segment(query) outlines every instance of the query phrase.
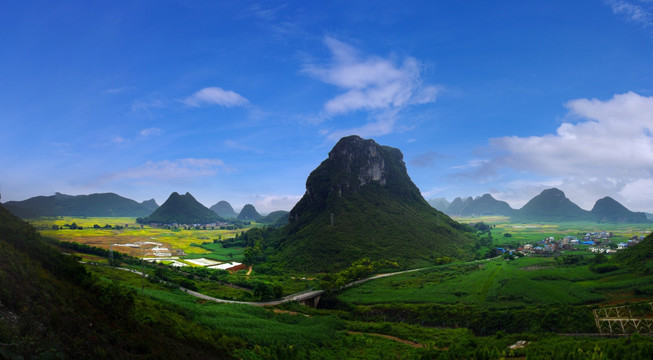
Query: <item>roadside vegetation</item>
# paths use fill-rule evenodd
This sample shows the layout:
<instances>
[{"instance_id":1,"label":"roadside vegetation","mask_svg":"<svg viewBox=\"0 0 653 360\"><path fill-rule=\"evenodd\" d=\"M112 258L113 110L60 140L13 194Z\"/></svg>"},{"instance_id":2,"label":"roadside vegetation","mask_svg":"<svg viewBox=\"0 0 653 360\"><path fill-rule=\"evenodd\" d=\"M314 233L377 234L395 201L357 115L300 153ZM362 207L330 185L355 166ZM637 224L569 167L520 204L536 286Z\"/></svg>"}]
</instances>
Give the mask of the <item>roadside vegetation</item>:
<instances>
[{"instance_id":1,"label":"roadside vegetation","mask_svg":"<svg viewBox=\"0 0 653 360\"><path fill-rule=\"evenodd\" d=\"M14 320L0 322L0 358L24 357L40 359L61 357L114 358L118 357L149 358L153 357L271 359L525 359L640 359L653 357L653 339L641 333L619 338L584 337L576 335L597 332L592 312L594 308L624 304L646 308L653 299L653 255L650 235L638 251L619 252L615 255L594 254L585 249L527 256L490 253L497 247L515 247L550 236L559 237L593 230L612 231L618 241L650 231L643 224L512 224L505 218L468 219L480 239L474 249L477 260L461 262L445 256L433 259L421 270L381 278L345 288L344 284L373 274L403 270L400 263L359 259L338 273L312 274L286 270L270 259L269 241L276 231L262 228L230 230L224 229L158 229L137 225L132 218L59 218L32 222L47 239L42 238L29 226L3 211L0 224L0 317ZM253 267L230 272L198 266L177 267L141 261L139 254L108 245L137 239L153 241L184 250L186 259L198 258L244 262ZM216 303L191 296L180 288L190 289L217 298L247 301L272 299L309 289L328 289L317 310L294 302L271 307ZM75 223L81 230L62 226ZM118 267L146 273L147 277Z\"/></svg>"}]
</instances>

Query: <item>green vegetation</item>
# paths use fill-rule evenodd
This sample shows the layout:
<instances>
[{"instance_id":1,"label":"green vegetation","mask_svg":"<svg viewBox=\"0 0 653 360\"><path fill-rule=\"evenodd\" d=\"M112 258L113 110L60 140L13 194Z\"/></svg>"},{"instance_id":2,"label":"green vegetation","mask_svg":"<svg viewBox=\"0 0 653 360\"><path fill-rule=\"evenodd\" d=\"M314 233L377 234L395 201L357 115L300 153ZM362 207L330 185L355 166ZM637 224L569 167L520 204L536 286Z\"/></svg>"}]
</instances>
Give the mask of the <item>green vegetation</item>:
<instances>
[{"instance_id":1,"label":"green vegetation","mask_svg":"<svg viewBox=\"0 0 653 360\"><path fill-rule=\"evenodd\" d=\"M650 299L653 294L653 275L650 271L652 234L637 246L610 257L579 252L561 253L555 256L502 258L460 263L441 255L435 258L428 269L381 278L338 292L321 300L322 310L291 303L271 308L232 304L221 304L196 298L178 289L179 285L216 297L250 300L272 298L317 286L318 280L304 279L272 262L265 248L278 242L281 230L263 227L237 233L220 230L142 229L126 219L115 222L130 225L121 229L93 229L92 223L117 225L109 219L50 219L38 224L47 229L49 221L77 222L84 230L42 230L46 233L75 234L78 241L96 232L115 237L131 231L146 239L185 236L190 248L208 252L237 251L244 257L247 250L262 246L260 253L249 254L254 264L252 273L212 270L201 267L171 268L146 263L114 252L114 261L147 273L148 278L95 261L108 256L106 248L50 241L55 245L93 260L93 264L80 265L76 256L64 256L44 241L32 228L0 208L0 317L12 320L0 322L0 358L144 358L347 359L395 358L400 359L546 359L557 358L590 359L639 359L653 356L653 339L635 334L622 339L610 339L560 336L555 333L596 333L591 309L602 304ZM584 229L585 224L562 224L516 228L500 217L469 220L489 247L507 241L517 243ZM343 283L389 267L368 259L353 263L340 273L321 276L322 285ZM621 224L610 228L620 230L623 239L644 229ZM607 272L595 271L600 267L616 263L617 269ZM519 341L525 341L525 348L508 348Z\"/></svg>"},{"instance_id":2,"label":"green vegetation","mask_svg":"<svg viewBox=\"0 0 653 360\"><path fill-rule=\"evenodd\" d=\"M218 214L220 217L225 218L236 218L238 215L234 210L230 203L226 201L219 201L219 202L209 208L211 210Z\"/></svg>"},{"instance_id":3,"label":"green vegetation","mask_svg":"<svg viewBox=\"0 0 653 360\"><path fill-rule=\"evenodd\" d=\"M249 204L246 204L236 218L240 220L251 221L259 221L259 220L264 217L258 213L253 205Z\"/></svg>"},{"instance_id":4,"label":"green vegetation","mask_svg":"<svg viewBox=\"0 0 653 360\"><path fill-rule=\"evenodd\" d=\"M4 204L5 208L17 216L24 218L34 218L42 216L81 216L104 217L137 217L146 216L152 213L157 205L153 200L141 203L125 198L113 193L108 193L74 196L57 193L52 196L41 196L35 197L22 201L11 201Z\"/></svg>"},{"instance_id":5,"label":"green vegetation","mask_svg":"<svg viewBox=\"0 0 653 360\"><path fill-rule=\"evenodd\" d=\"M459 258L468 257L473 243L477 240L471 229L457 223L446 215L430 206L408 176L401 152L397 149L376 144L373 140L364 140L354 135L340 140L319 167L313 171L307 180L307 192L290 213L290 223L281 230L277 243L262 245L273 248L280 265L300 271L318 272L344 269L354 261L363 258L394 261L405 267L418 267L432 263L438 255Z\"/></svg>"},{"instance_id":6,"label":"green vegetation","mask_svg":"<svg viewBox=\"0 0 653 360\"><path fill-rule=\"evenodd\" d=\"M213 223L221 219L216 213L210 210L200 203L189 193L183 195L173 192L166 201L153 213L149 216L138 220L139 223L147 224L148 223L171 224L175 223L180 224L206 224Z\"/></svg>"}]
</instances>

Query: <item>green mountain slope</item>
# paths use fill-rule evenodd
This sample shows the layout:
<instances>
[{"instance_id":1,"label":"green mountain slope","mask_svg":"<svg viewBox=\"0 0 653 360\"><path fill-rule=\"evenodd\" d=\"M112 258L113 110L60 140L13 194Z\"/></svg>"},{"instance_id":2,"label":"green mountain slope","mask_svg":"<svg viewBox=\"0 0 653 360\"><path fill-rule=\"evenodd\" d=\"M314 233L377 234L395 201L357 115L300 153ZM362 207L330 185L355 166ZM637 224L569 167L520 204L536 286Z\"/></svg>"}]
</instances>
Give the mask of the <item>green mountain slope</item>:
<instances>
[{"instance_id":1,"label":"green mountain slope","mask_svg":"<svg viewBox=\"0 0 653 360\"><path fill-rule=\"evenodd\" d=\"M463 258L468 256L467 248L476 240L472 233L463 231L468 227L459 224L427 203L407 174L402 154L398 149L379 145L372 140L364 140L357 136L349 136L340 140L322 163L311 173L306 182L306 193L290 213L290 223L283 229L284 234L279 246L279 259L293 268L311 271L328 271L342 268L363 257L398 261L401 266L417 266L426 264L440 256L447 256Z\"/></svg>"},{"instance_id":2,"label":"green mountain slope","mask_svg":"<svg viewBox=\"0 0 653 360\"><path fill-rule=\"evenodd\" d=\"M591 211L597 220L602 222L621 223L642 223L649 222L644 212L632 212L615 200L610 197L604 197L596 202Z\"/></svg>"},{"instance_id":3,"label":"green mountain slope","mask_svg":"<svg viewBox=\"0 0 653 360\"><path fill-rule=\"evenodd\" d=\"M0 206L0 358L19 359L104 359L140 359L163 358L190 359L207 358L229 358L231 350L238 341L228 340L220 332L203 327L166 307L159 305L144 297L138 298L133 290L94 278L74 257L61 254L41 238L33 228Z\"/></svg>"},{"instance_id":4,"label":"green mountain slope","mask_svg":"<svg viewBox=\"0 0 653 360\"><path fill-rule=\"evenodd\" d=\"M173 192L166 201L156 211L146 218L138 219L140 223L149 223L170 224L174 223L183 224L206 224L215 222L221 219L216 213L210 210L200 203L188 192L184 195Z\"/></svg>"},{"instance_id":5,"label":"green mountain slope","mask_svg":"<svg viewBox=\"0 0 653 360\"><path fill-rule=\"evenodd\" d=\"M653 272L653 233L647 236L638 244L632 247L629 246L628 248L615 254L613 258L615 262L631 267L637 271L641 271L651 273Z\"/></svg>"},{"instance_id":6,"label":"green mountain slope","mask_svg":"<svg viewBox=\"0 0 653 360\"><path fill-rule=\"evenodd\" d=\"M280 210L272 212L259 220L260 223L269 224L274 224L282 226L287 224L288 223L289 213L288 211Z\"/></svg>"},{"instance_id":7,"label":"green mountain slope","mask_svg":"<svg viewBox=\"0 0 653 360\"><path fill-rule=\"evenodd\" d=\"M237 219L241 220L256 221L257 221L263 218L263 216L257 212L257 211L254 206L250 204L246 204L238 215Z\"/></svg>"},{"instance_id":8,"label":"green mountain slope","mask_svg":"<svg viewBox=\"0 0 653 360\"><path fill-rule=\"evenodd\" d=\"M545 221L549 222L562 221L593 221L595 218L590 212L582 209L577 205L570 201L560 189L552 188L543 191L532 199L520 209L514 212L513 219L523 221Z\"/></svg>"},{"instance_id":9,"label":"green mountain slope","mask_svg":"<svg viewBox=\"0 0 653 360\"><path fill-rule=\"evenodd\" d=\"M229 202L223 200L210 207L209 209L213 211L223 218L236 218L239 214L235 212L233 208Z\"/></svg>"},{"instance_id":10,"label":"green mountain slope","mask_svg":"<svg viewBox=\"0 0 653 360\"><path fill-rule=\"evenodd\" d=\"M101 193L95 194L74 196L57 193L52 196L39 196L21 201L11 201L4 204L5 208L20 217L27 218L42 216L78 216L101 217L115 217L119 216L130 217L140 217L150 215L154 210L153 208L156 203L152 204L153 200L147 202L139 203L133 200L125 198L113 193Z\"/></svg>"}]
</instances>

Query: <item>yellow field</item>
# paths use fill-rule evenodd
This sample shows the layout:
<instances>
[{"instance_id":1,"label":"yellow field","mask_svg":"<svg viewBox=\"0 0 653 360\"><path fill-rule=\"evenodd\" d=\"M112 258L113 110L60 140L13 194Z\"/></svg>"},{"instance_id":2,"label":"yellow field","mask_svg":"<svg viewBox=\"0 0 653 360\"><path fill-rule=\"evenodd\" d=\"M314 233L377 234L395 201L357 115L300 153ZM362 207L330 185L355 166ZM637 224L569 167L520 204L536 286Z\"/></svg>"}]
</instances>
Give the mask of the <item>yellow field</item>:
<instances>
[{"instance_id":1,"label":"yellow field","mask_svg":"<svg viewBox=\"0 0 653 360\"><path fill-rule=\"evenodd\" d=\"M54 238L61 241L70 241L109 249L112 244L131 244L139 242L156 242L161 243L169 249L180 249L189 254L203 254L211 252L198 247L192 246L190 244L200 244L204 242L211 242L216 239L228 239L247 229L229 230L190 230L176 229L172 230L142 226L136 223L134 218L85 218L64 217L60 218L46 218L29 221L43 236ZM115 250L139 257L144 256L143 250L126 247L114 247ZM82 226L84 230L73 230L66 228L55 230L51 229L54 224L60 226L73 223ZM113 229L93 229L95 224L102 227L108 224L113 226L117 225L125 227L119 230Z\"/></svg>"}]
</instances>

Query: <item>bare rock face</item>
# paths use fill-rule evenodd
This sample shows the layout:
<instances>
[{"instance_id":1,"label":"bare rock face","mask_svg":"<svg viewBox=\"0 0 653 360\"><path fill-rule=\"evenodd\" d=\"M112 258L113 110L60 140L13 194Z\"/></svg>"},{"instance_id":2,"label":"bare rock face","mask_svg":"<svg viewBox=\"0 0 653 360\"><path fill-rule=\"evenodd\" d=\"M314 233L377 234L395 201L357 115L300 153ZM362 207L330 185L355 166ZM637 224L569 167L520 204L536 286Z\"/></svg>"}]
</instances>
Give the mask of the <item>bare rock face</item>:
<instances>
[{"instance_id":1,"label":"bare rock face","mask_svg":"<svg viewBox=\"0 0 653 360\"><path fill-rule=\"evenodd\" d=\"M419 191L409 178L401 151L395 148L379 145L373 140L366 140L356 136L348 136L340 140L329 153L328 158L321 163L309 176L306 183L306 194L290 213L291 222L297 220L300 214L310 210L321 210L325 208L331 199L335 196L339 197L345 194L359 192L362 187L370 185L377 185L402 198L424 201Z\"/></svg>"}]
</instances>

